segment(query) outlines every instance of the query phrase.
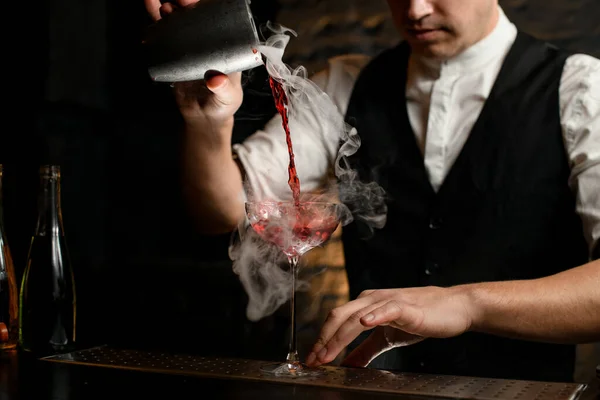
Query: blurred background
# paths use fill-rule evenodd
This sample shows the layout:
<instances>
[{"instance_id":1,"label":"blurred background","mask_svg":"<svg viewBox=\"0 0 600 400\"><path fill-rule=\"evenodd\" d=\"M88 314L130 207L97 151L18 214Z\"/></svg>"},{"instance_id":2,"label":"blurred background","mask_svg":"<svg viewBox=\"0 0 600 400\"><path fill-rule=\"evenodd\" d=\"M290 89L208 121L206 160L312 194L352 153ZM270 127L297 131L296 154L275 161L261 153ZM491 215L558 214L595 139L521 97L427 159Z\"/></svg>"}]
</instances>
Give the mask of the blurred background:
<instances>
[{"instance_id":1,"label":"blurred background","mask_svg":"<svg viewBox=\"0 0 600 400\"><path fill-rule=\"evenodd\" d=\"M3 25L5 70L4 93L5 126L0 133L0 163L4 164L4 207L6 230L19 279L23 270L36 219L37 173L40 164L52 163L61 165L63 218L77 286L78 312L78 339L82 346L109 343L117 345L176 349L200 354L281 360L287 352L288 307L256 323L245 319L246 296L226 254L230 236L206 237L196 231L183 204L179 179L179 118L172 102L169 85L150 82L140 46L145 27L150 23L141 0L43 0L25 8L27 18L8 17L12 23ZM374 55L399 40L390 20L385 0L253 0L251 5L258 27L270 20L294 29L298 34L289 44L284 61L293 66L304 65L311 74L321 69L330 56L354 52ZM568 49L600 57L600 2L593 0L505 0L500 2L510 19L524 31ZM300 295L300 353L304 357L329 309L347 300L341 243L335 240L307 256L305 270L322 271L313 279L311 291ZM247 75L245 101L237 116L233 142L241 141L275 114L264 68L257 68ZM581 346L577 380L588 380L600 358L598 345Z\"/></svg>"}]
</instances>

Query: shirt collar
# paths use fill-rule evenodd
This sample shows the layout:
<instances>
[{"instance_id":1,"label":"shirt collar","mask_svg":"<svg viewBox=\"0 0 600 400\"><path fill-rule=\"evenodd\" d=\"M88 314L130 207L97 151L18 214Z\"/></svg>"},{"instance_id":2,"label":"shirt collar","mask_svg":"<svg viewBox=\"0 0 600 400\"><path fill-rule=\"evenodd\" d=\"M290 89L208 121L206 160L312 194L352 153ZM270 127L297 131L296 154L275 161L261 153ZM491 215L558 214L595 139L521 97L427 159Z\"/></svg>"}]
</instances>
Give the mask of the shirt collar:
<instances>
[{"instance_id":1,"label":"shirt collar","mask_svg":"<svg viewBox=\"0 0 600 400\"><path fill-rule=\"evenodd\" d=\"M420 56L413 56L416 62L421 64L431 72L438 74L449 74L460 73L474 70L480 68L492 60L500 57L504 57L512 46L517 34L517 28L507 17L499 5L499 19L496 26L490 34L461 53L449 59L442 61Z\"/></svg>"}]
</instances>

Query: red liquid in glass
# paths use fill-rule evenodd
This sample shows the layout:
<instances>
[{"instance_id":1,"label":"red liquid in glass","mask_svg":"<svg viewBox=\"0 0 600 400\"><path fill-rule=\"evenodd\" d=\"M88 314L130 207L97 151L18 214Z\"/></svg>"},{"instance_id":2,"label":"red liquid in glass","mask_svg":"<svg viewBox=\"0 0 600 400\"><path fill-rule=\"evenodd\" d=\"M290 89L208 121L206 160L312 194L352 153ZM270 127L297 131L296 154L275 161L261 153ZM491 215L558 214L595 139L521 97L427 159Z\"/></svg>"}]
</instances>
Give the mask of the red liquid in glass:
<instances>
[{"instance_id":1,"label":"red liquid in glass","mask_svg":"<svg viewBox=\"0 0 600 400\"><path fill-rule=\"evenodd\" d=\"M271 77L269 79L273 95L275 100L275 104L278 111L282 118L282 125L286 134L286 139L289 156L289 164L288 168L289 178L288 183L292 191L294 202L296 206L299 206L300 189L300 182L297 175L295 164L293 148L290 132L287 109L288 99L282 84Z\"/></svg>"},{"instance_id":2,"label":"red liquid in glass","mask_svg":"<svg viewBox=\"0 0 600 400\"><path fill-rule=\"evenodd\" d=\"M299 209L298 218L292 217L288 219L271 218L261 219L251 224L254 231L260 235L262 239L274 244L280 248L287 256L300 256L309 250L322 244L328 240L335 230L338 224L337 217L330 215L320 218L314 215L310 215L303 217L304 213Z\"/></svg>"}]
</instances>

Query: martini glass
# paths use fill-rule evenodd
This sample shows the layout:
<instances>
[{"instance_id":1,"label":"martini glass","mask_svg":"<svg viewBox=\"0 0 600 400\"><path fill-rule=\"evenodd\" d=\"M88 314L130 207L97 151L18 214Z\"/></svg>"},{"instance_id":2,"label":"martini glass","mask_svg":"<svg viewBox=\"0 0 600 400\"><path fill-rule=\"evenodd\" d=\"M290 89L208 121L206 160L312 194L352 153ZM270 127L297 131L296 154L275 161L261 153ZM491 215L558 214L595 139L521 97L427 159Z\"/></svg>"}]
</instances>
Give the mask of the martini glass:
<instances>
[{"instance_id":1,"label":"martini glass","mask_svg":"<svg viewBox=\"0 0 600 400\"><path fill-rule=\"evenodd\" d=\"M276 245L287 257L292 278L290 305L290 337L289 350L285 362L264 365L260 370L264 373L279 376L293 377L316 376L322 374L322 370L317 368L310 368L300 362L297 350L296 329L295 291L299 258L308 251L322 244L328 240L336 229L340 221L338 204L326 202L286 202L265 201L261 202L247 202L245 206L248 219L254 231L264 240Z\"/></svg>"}]
</instances>

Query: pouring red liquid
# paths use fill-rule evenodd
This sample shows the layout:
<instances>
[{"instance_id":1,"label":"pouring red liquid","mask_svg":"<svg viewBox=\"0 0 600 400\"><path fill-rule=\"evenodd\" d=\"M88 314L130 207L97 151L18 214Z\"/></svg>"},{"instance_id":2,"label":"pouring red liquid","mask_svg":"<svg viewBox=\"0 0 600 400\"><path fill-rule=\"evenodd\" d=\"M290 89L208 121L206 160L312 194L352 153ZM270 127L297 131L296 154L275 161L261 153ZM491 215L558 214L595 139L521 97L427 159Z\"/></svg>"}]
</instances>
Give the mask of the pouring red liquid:
<instances>
[{"instance_id":1,"label":"pouring red liquid","mask_svg":"<svg viewBox=\"0 0 600 400\"><path fill-rule=\"evenodd\" d=\"M289 176L288 183L293 195L293 202L278 202L272 201L246 202L246 214L253 229L262 239L275 245L287 256L292 279L291 286L290 307L291 331L289 351L285 362L270 364L261 367L261 371L277 376L316 376L321 374L321 370L308 368L300 362L296 341L295 297L297 271L299 258L307 251L326 242L331 236L339 224L337 204L330 202L300 202L300 181L297 175L288 117L288 99L282 84L270 76L269 80L276 107L282 119L282 125L285 131L289 157L288 172Z\"/></svg>"},{"instance_id":2,"label":"pouring red liquid","mask_svg":"<svg viewBox=\"0 0 600 400\"><path fill-rule=\"evenodd\" d=\"M285 131L289 157L289 161L288 172L289 176L288 183L292 191L294 202L296 206L299 206L300 188L300 182L297 175L293 146L290 133L288 115L287 111L288 99L284 89L281 83L270 77L269 80L275 101L275 105L282 119L282 125Z\"/></svg>"}]
</instances>

